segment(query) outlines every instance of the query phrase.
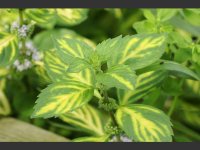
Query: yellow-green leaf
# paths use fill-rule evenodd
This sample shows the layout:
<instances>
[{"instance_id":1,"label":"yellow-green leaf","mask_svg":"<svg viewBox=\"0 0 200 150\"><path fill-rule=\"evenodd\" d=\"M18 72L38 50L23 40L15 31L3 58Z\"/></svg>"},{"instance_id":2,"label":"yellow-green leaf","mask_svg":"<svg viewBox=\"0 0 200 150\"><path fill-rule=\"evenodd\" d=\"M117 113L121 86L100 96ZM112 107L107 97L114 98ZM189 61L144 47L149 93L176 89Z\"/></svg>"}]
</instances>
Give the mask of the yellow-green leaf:
<instances>
[{"instance_id":1,"label":"yellow-green leaf","mask_svg":"<svg viewBox=\"0 0 200 150\"><path fill-rule=\"evenodd\" d=\"M90 55L94 52L93 48L92 48L84 42L83 42L79 40L72 39L65 37L60 39L54 40L55 42L55 46L57 50L57 52L60 58L65 62L69 64L69 63L73 62L73 59L76 58L80 58L85 59L89 58Z\"/></svg>"},{"instance_id":2,"label":"yellow-green leaf","mask_svg":"<svg viewBox=\"0 0 200 150\"><path fill-rule=\"evenodd\" d=\"M167 115L166 115L160 110L156 108L150 106L137 104L133 104L125 107L122 107L118 109L116 115L116 119L121 128L122 128L129 137L130 138L137 142L171 142L173 133L171 126L172 126L170 120Z\"/></svg>"},{"instance_id":3,"label":"yellow-green leaf","mask_svg":"<svg viewBox=\"0 0 200 150\"><path fill-rule=\"evenodd\" d=\"M58 23L65 25L70 25L70 26L79 24L87 18L88 10L89 9L56 9L58 19Z\"/></svg>"},{"instance_id":4,"label":"yellow-green leaf","mask_svg":"<svg viewBox=\"0 0 200 150\"><path fill-rule=\"evenodd\" d=\"M42 117L47 118L55 116L56 117L61 115L75 110L86 104L92 98L93 94L93 87L87 85L80 82L74 81L65 81L61 82L58 82L51 84L39 94L38 98L36 102L37 103L34 108L35 110L32 116L33 117Z\"/></svg>"},{"instance_id":5,"label":"yellow-green leaf","mask_svg":"<svg viewBox=\"0 0 200 150\"><path fill-rule=\"evenodd\" d=\"M124 90L118 89L117 92L119 103L120 105L124 105L132 103L140 99L149 93L154 87L158 86L159 83L165 79L167 74L166 71L151 71L142 74L138 76L136 83L136 87L134 91L126 90Z\"/></svg>"},{"instance_id":6,"label":"yellow-green leaf","mask_svg":"<svg viewBox=\"0 0 200 150\"><path fill-rule=\"evenodd\" d=\"M83 129L83 132L86 132L92 135L100 136L105 134L105 133L101 116L99 111L90 105L88 104L75 111L69 113L63 114L65 115L60 116L60 120L61 119L67 123L76 127L79 128Z\"/></svg>"},{"instance_id":7,"label":"yellow-green leaf","mask_svg":"<svg viewBox=\"0 0 200 150\"><path fill-rule=\"evenodd\" d=\"M56 51L52 51L48 50L50 51L46 51L44 56L45 68L47 72L47 73L51 79L51 80L55 82L60 81L61 81L61 80L66 73L66 71L68 67L68 65L61 60L60 60L58 56L55 52Z\"/></svg>"},{"instance_id":8,"label":"yellow-green leaf","mask_svg":"<svg viewBox=\"0 0 200 150\"><path fill-rule=\"evenodd\" d=\"M44 27L51 28L55 25L56 21L55 16L55 9L25 9L25 13L27 17L35 21L39 26Z\"/></svg>"},{"instance_id":9,"label":"yellow-green leaf","mask_svg":"<svg viewBox=\"0 0 200 150\"><path fill-rule=\"evenodd\" d=\"M99 73L97 76L97 80L101 83L102 83L108 87L116 87L122 89L124 89L133 90L136 82L136 77L135 73L132 69L125 65L117 65L110 68L104 73Z\"/></svg>"},{"instance_id":10,"label":"yellow-green leaf","mask_svg":"<svg viewBox=\"0 0 200 150\"><path fill-rule=\"evenodd\" d=\"M109 65L113 66L113 65L117 64L121 64L130 65L135 71L135 69L139 69L147 66L155 62L161 57L165 50L166 36L166 34L136 34L138 35L129 36L125 36L122 40L122 42L116 50L114 54L113 52L111 59L109 61Z\"/></svg>"},{"instance_id":11,"label":"yellow-green leaf","mask_svg":"<svg viewBox=\"0 0 200 150\"><path fill-rule=\"evenodd\" d=\"M11 64L15 60L18 55L18 41L16 36L11 34L5 33L0 33L0 66L5 66Z\"/></svg>"},{"instance_id":12,"label":"yellow-green leaf","mask_svg":"<svg viewBox=\"0 0 200 150\"><path fill-rule=\"evenodd\" d=\"M73 142L106 142L108 140L109 136L110 135L103 135L105 136L93 137L94 136L88 137L82 137L74 139Z\"/></svg>"}]
</instances>

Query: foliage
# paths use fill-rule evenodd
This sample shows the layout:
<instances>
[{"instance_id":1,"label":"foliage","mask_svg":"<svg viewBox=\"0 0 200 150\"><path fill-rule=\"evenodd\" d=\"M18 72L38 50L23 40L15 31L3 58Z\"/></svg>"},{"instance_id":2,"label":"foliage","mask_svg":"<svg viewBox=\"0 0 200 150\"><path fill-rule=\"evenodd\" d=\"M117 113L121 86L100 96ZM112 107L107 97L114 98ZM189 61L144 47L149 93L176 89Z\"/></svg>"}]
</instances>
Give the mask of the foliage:
<instances>
[{"instance_id":1,"label":"foliage","mask_svg":"<svg viewBox=\"0 0 200 150\"><path fill-rule=\"evenodd\" d=\"M199 38L200 34L199 9L73 9L1 9L0 14L2 20L0 24L0 115L12 115L38 126L44 127L48 126L48 130L70 138L75 142L148 142L196 141L200 140L198 123L199 103L200 95L199 91L200 83L200 51ZM112 28L114 22L116 26Z\"/></svg>"}]
</instances>

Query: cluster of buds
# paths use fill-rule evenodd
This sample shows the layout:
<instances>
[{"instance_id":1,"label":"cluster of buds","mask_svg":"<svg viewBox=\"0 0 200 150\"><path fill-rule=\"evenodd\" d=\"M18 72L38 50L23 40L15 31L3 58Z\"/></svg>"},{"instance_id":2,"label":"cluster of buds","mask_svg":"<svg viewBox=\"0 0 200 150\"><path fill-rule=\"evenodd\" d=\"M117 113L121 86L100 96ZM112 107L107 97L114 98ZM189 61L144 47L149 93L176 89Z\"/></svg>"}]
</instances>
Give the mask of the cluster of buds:
<instances>
[{"instance_id":1,"label":"cluster of buds","mask_svg":"<svg viewBox=\"0 0 200 150\"><path fill-rule=\"evenodd\" d=\"M132 142L131 138L130 140L126 135L120 135L120 141L123 142ZM108 141L111 142L119 142L116 136L114 136Z\"/></svg>"},{"instance_id":2,"label":"cluster of buds","mask_svg":"<svg viewBox=\"0 0 200 150\"><path fill-rule=\"evenodd\" d=\"M25 47L26 49L25 53L25 58L23 57L22 59L18 59L14 62L13 67L17 69L17 71L21 71L20 72L28 69L32 67L34 65L31 63L39 61L42 59L42 56L40 52L36 49L31 41L29 41L25 43ZM20 50L22 48L22 44L20 42L19 46ZM22 53L21 50L20 53ZM24 55L20 55L23 56L24 56Z\"/></svg>"},{"instance_id":3,"label":"cluster of buds","mask_svg":"<svg viewBox=\"0 0 200 150\"><path fill-rule=\"evenodd\" d=\"M20 26L19 22L17 21L16 21L12 23L11 27L11 31L12 33L16 33L18 35L19 39L25 39L29 37L32 33L34 28L34 24L35 24L34 22L30 22L30 23L26 25L27 24L24 24Z\"/></svg>"}]
</instances>

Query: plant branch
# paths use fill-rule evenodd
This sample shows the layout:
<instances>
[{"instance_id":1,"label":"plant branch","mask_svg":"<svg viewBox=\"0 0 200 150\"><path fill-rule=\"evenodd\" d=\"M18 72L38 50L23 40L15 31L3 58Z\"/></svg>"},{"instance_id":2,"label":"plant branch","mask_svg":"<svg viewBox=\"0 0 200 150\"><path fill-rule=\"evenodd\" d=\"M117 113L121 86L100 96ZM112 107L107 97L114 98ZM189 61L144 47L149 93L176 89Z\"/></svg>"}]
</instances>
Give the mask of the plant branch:
<instances>
[{"instance_id":1,"label":"plant branch","mask_svg":"<svg viewBox=\"0 0 200 150\"><path fill-rule=\"evenodd\" d=\"M23 12L23 10L21 9L17 10L19 11L19 17L20 27L22 27L24 23ZM22 49L21 50L23 54L26 52L25 39L22 39Z\"/></svg>"}]
</instances>

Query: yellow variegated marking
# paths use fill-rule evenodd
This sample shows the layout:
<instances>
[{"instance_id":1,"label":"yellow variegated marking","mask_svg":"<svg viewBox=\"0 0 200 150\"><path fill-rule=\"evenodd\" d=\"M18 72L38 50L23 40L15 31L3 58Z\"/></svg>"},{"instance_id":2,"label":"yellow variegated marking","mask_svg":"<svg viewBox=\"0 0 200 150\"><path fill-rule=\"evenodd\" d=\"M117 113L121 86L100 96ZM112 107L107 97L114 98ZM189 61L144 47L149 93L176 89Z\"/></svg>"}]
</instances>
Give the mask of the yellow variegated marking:
<instances>
[{"instance_id":1,"label":"yellow variegated marking","mask_svg":"<svg viewBox=\"0 0 200 150\"><path fill-rule=\"evenodd\" d=\"M103 135L105 134L103 128L102 123L98 114L97 110L89 105L86 105L74 111L61 116L60 118L64 121L71 124L72 125L83 128L84 129L90 133L94 135Z\"/></svg>"},{"instance_id":2,"label":"yellow variegated marking","mask_svg":"<svg viewBox=\"0 0 200 150\"><path fill-rule=\"evenodd\" d=\"M35 115L39 115L44 114L50 111L55 110L57 106L57 102L53 102L49 104L45 106L44 106L38 111L37 111Z\"/></svg>"},{"instance_id":3,"label":"yellow variegated marking","mask_svg":"<svg viewBox=\"0 0 200 150\"><path fill-rule=\"evenodd\" d=\"M66 54L70 54L75 57L79 57L84 58L83 52L81 50L77 51L80 53L76 53L78 52L74 50L76 49L74 49L67 44L64 40L58 40L58 42L60 46L60 48L61 48L65 49L62 51Z\"/></svg>"},{"instance_id":4,"label":"yellow variegated marking","mask_svg":"<svg viewBox=\"0 0 200 150\"><path fill-rule=\"evenodd\" d=\"M143 105L130 105L126 107L121 107L117 112L116 117L117 121L119 124L123 129L132 139L136 141L147 142L159 142L163 141L164 142L171 141L171 135L173 135L173 132L171 128L171 123L168 118L164 113L157 109L149 106ZM129 116L131 123L127 121L126 123L124 119ZM130 129L126 129L127 123L129 123L129 126L131 126L132 130L131 132Z\"/></svg>"},{"instance_id":5,"label":"yellow variegated marking","mask_svg":"<svg viewBox=\"0 0 200 150\"><path fill-rule=\"evenodd\" d=\"M116 74L108 74L117 80L121 83L128 87L131 91L132 90L134 89L134 86L127 80L120 76Z\"/></svg>"},{"instance_id":6,"label":"yellow variegated marking","mask_svg":"<svg viewBox=\"0 0 200 150\"><path fill-rule=\"evenodd\" d=\"M148 51L144 53L140 51L148 49L159 46L160 45L164 42L165 38L164 36L161 36L157 38L150 38L152 37L146 38L143 40L139 40L138 38L134 38L128 42L128 43L124 52L123 51L123 55L120 60L119 63L122 64L128 60L129 59L135 57L144 57L144 55L147 55ZM136 44L138 44L138 43L140 44L136 46L138 47L134 47L134 48L132 51L131 47ZM149 53L151 53L150 51Z\"/></svg>"}]
</instances>

